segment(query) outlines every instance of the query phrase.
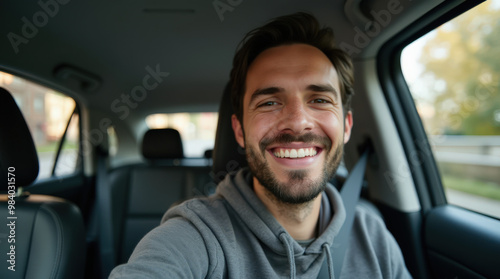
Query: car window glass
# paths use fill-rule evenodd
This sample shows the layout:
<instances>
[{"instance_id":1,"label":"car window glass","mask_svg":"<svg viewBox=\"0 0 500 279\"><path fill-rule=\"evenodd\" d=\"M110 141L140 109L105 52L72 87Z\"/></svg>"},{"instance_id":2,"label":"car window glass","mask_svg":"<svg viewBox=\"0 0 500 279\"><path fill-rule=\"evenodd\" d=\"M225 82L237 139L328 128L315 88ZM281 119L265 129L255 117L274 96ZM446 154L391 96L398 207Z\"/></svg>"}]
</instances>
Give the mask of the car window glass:
<instances>
[{"instance_id":1,"label":"car window glass","mask_svg":"<svg viewBox=\"0 0 500 279\"><path fill-rule=\"evenodd\" d=\"M182 113L160 114L155 114L149 115L146 119L147 126L151 129L166 128L173 128L179 131L182 139L184 152L185 157L203 157L206 150L214 149L215 135L218 117L218 113L212 112L204 112L202 113Z\"/></svg>"},{"instance_id":2,"label":"car window glass","mask_svg":"<svg viewBox=\"0 0 500 279\"><path fill-rule=\"evenodd\" d=\"M116 131L113 126L109 126L107 129L108 138L109 154L110 157L116 156L116 155L118 151L118 139L116 133Z\"/></svg>"},{"instance_id":3,"label":"car window glass","mask_svg":"<svg viewBox=\"0 0 500 279\"><path fill-rule=\"evenodd\" d=\"M73 173L77 169L77 165L79 161L79 145L79 116L76 114L74 114L71 119L65 136L59 157L56 167L55 171L55 175L58 176L65 175Z\"/></svg>"},{"instance_id":4,"label":"car window glass","mask_svg":"<svg viewBox=\"0 0 500 279\"><path fill-rule=\"evenodd\" d=\"M57 163L54 174L58 176L74 173L77 169L78 162L79 132L78 116L71 117L75 109L76 104L73 99L51 89L32 82L17 76L9 74L4 72L0 72L0 86L4 87L12 94L24 117L27 123L34 140L39 159L39 174L37 179L44 179L52 176L55 160L60 142L68 125L68 120L70 122Z\"/></svg>"},{"instance_id":5,"label":"car window glass","mask_svg":"<svg viewBox=\"0 0 500 279\"><path fill-rule=\"evenodd\" d=\"M488 1L445 24L412 43L403 50L401 61L402 69L432 147L440 171L448 202L457 205L500 218L500 47L500 3L493 1Z\"/></svg>"}]
</instances>

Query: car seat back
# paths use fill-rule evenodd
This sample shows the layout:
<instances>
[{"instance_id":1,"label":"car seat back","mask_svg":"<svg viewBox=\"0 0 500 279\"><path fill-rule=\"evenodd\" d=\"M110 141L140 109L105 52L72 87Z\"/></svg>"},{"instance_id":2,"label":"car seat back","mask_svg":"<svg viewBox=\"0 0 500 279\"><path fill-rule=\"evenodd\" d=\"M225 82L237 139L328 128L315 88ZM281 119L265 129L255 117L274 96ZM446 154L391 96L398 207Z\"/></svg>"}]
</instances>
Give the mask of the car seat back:
<instances>
[{"instance_id":1,"label":"car seat back","mask_svg":"<svg viewBox=\"0 0 500 279\"><path fill-rule=\"evenodd\" d=\"M12 96L7 90L0 88L0 176L2 180L0 187L6 194L0 196L0 219L8 223L0 225L0 260L5 268L0 268L0 278L83 278L86 254L84 223L79 208L71 202L56 197L41 195L30 195L27 191L38 175L39 168L37 153L30 132L22 114Z\"/></svg>"}]
</instances>

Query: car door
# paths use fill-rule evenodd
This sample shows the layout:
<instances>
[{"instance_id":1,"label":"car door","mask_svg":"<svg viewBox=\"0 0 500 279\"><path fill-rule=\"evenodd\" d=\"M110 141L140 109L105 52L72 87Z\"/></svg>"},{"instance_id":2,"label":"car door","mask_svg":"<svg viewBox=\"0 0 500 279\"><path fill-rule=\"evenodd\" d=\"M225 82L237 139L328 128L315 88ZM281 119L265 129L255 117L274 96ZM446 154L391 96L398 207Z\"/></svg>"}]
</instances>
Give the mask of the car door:
<instances>
[{"instance_id":1,"label":"car door","mask_svg":"<svg viewBox=\"0 0 500 279\"><path fill-rule=\"evenodd\" d=\"M413 240L421 243L422 258L426 260L419 266L426 267L417 277L448 278L500 278L500 71L500 56L498 51L500 42L500 4L494 1L482 3L478 1L446 1L390 40L382 49L378 57L379 79L400 135L422 208L421 224L409 222L398 226L417 228Z\"/></svg>"}]
</instances>

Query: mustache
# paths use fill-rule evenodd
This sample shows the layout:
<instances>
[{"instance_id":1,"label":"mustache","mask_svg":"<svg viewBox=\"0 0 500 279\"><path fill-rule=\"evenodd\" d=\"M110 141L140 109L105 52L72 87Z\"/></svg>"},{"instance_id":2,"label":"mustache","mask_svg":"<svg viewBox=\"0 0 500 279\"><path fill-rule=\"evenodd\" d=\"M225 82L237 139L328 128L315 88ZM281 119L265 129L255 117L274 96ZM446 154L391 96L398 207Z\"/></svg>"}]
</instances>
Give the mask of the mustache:
<instances>
[{"instance_id":1,"label":"mustache","mask_svg":"<svg viewBox=\"0 0 500 279\"><path fill-rule=\"evenodd\" d=\"M324 146L327 151L331 148L332 144L331 140L325 136L320 136L312 133L308 133L299 135L287 134L288 133L283 133L273 137L267 137L262 139L259 144L260 149L263 153L269 145L274 144L286 144L294 142L301 142L320 145Z\"/></svg>"}]
</instances>

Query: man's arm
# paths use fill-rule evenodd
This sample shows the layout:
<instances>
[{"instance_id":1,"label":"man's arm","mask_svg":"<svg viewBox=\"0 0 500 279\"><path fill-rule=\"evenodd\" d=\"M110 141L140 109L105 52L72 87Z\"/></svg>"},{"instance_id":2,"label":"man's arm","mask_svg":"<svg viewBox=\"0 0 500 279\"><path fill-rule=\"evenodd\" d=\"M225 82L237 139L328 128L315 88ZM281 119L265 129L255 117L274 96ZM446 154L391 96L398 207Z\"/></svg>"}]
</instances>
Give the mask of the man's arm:
<instances>
[{"instance_id":1,"label":"man's arm","mask_svg":"<svg viewBox=\"0 0 500 279\"><path fill-rule=\"evenodd\" d=\"M365 209L358 206L350 240L350 246L347 252L340 278L405 278L412 278L406 267L402 253L396 241L387 229L382 219L375 214Z\"/></svg>"},{"instance_id":2,"label":"man's arm","mask_svg":"<svg viewBox=\"0 0 500 279\"><path fill-rule=\"evenodd\" d=\"M206 246L204 240L196 228L189 222L182 218L175 218L169 220L146 235L139 243L135 249L128 262L115 268L111 273L110 278L206 278L209 267L209 258Z\"/></svg>"}]
</instances>

